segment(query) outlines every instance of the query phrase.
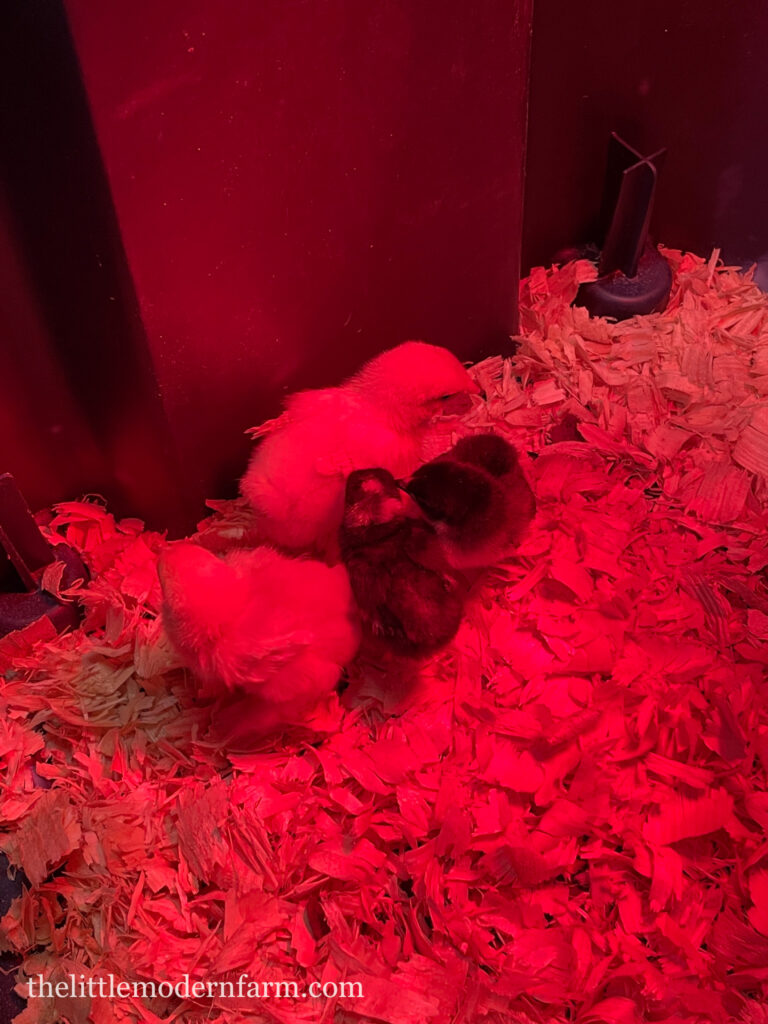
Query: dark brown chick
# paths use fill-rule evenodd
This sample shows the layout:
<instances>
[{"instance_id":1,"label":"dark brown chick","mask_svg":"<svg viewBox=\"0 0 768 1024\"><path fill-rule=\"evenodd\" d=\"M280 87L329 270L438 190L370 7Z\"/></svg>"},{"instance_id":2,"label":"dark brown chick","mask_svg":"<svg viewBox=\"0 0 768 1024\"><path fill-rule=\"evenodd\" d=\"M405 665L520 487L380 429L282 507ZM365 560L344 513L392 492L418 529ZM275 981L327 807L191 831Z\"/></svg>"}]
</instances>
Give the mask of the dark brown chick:
<instances>
[{"instance_id":1,"label":"dark brown chick","mask_svg":"<svg viewBox=\"0 0 768 1024\"><path fill-rule=\"evenodd\" d=\"M433 525L447 563L454 568L482 568L491 566L509 557L519 543L535 513L535 498L521 469L516 450L497 434L478 434L461 440L448 452L419 468L406 485L406 489Z\"/></svg>"},{"instance_id":2,"label":"dark brown chick","mask_svg":"<svg viewBox=\"0 0 768 1024\"><path fill-rule=\"evenodd\" d=\"M462 618L466 586L435 553L435 532L387 470L379 469L354 471L347 480L343 523L340 533L341 558L347 570L366 634L396 653L409 656L429 655L447 644L455 635Z\"/></svg>"}]
</instances>

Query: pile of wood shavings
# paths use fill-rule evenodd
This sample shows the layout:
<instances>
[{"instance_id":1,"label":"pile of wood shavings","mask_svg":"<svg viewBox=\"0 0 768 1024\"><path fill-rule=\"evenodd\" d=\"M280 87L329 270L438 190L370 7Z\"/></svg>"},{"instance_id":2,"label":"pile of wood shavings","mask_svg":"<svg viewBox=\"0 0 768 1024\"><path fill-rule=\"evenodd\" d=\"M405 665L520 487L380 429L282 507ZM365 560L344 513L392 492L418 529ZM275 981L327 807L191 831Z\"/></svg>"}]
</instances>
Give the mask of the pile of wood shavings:
<instances>
[{"instance_id":1,"label":"pile of wood shavings","mask_svg":"<svg viewBox=\"0 0 768 1024\"><path fill-rule=\"evenodd\" d=\"M477 592L455 644L404 684L363 661L352 668L349 691L317 711L311 730L238 756L220 749L208 733L209 709L198 704L159 627L156 558L164 539L87 502L63 505L51 526L86 554L96 577L85 591L85 628L61 639L36 629L0 642L3 849L29 878L30 888L1 921L5 947L23 953L26 976L168 980L236 978L362 982L364 999L232 1001L32 1000L17 1021L32 1022L373 1022L436 1024L531 1022L768 1022L768 689L768 597L765 586L768 464L768 298L734 269L669 251L676 277L668 311L613 326L568 305L593 268L581 263L530 274L521 291L523 338L513 360L489 359L474 370L487 395L461 429L496 427L527 452L540 513L523 550ZM214 548L246 536L249 521L240 503L221 503L199 533Z\"/></svg>"}]
</instances>

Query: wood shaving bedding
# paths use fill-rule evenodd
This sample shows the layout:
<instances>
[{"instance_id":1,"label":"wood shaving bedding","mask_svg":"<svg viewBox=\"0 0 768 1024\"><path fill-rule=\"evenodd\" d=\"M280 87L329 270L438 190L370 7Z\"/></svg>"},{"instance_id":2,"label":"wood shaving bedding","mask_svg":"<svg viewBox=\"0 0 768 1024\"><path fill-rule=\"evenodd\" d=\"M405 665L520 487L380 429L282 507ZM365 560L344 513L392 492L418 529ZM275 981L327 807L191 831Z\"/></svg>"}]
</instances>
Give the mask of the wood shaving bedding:
<instances>
[{"instance_id":1,"label":"wood shaving bedding","mask_svg":"<svg viewBox=\"0 0 768 1024\"><path fill-rule=\"evenodd\" d=\"M362 982L364 999L32 999L18 1022L302 1022L422 1024L767 1022L768 988L768 620L766 514L768 479L768 299L737 270L667 249L675 277L668 310L613 325L570 305L579 283L595 273L588 263L532 272L521 287L521 335L514 358L493 357L472 369L485 394L458 432L495 428L525 453L540 512L522 549L478 587L454 644L415 672L358 661L341 700L332 694L306 729L240 753L223 750L210 729L211 706L196 695L160 630L156 559L164 538L89 501L62 504L50 528L82 551L95 576L81 595L88 613L81 631L55 638L44 622L0 642L1 847L31 882L0 923L3 947L22 954L25 977L113 977L117 980L235 979ZM250 521L242 502L218 502L197 535L214 551L249 541ZM446 423L443 447L457 431Z\"/></svg>"}]
</instances>

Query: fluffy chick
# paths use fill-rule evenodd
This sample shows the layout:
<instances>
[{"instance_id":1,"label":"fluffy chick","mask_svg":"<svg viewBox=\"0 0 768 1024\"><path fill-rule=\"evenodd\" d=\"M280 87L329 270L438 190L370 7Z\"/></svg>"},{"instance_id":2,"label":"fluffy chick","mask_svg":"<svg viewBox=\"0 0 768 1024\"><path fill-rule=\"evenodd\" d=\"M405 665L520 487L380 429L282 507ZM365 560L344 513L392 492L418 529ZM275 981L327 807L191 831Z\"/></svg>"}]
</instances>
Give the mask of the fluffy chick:
<instances>
[{"instance_id":1,"label":"fluffy chick","mask_svg":"<svg viewBox=\"0 0 768 1024\"><path fill-rule=\"evenodd\" d=\"M342 565L331 568L318 561L291 559L266 546L252 551L237 551L222 559L196 544L181 541L166 548L160 556L158 570L164 598L163 619L168 635L187 666L213 691L222 688L244 691L256 698L257 728L265 732L279 725L300 722L303 715L335 686L343 668L355 655L359 641L359 629L348 577Z\"/></svg>"},{"instance_id":2,"label":"fluffy chick","mask_svg":"<svg viewBox=\"0 0 768 1024\"><path fill-rule=\"evenodd\" d=\"M347 569L364 628L369 635L397 654L417 656L433 653L452 639L458 629L463 613L465 585L444 563L434 559L434 532L388 471L379 468L352 472L347 480L343 523L340 532L341 558Z\"/></svg>"},{"instance_id":3,"label":"fluffy chick","mask_svg":"<svg viewBox=\"0 0 768 1024\"><path fill-rule=\"evenodd\" d=\"M479 434L461 439L451 450L419 468L407 483L406 489L433 525L442 551L449 565L463 569L488 567L506 558L520 541L535 512L534 495L522 471L515 449L499 435Z\"/></svg>"},{"instance_id":4,"label":"fluffy chick","mask_svg":"<svg viewBox=\"0 0 768 1024\"><path fill-rule=\"evenodd\" d=\"M340 387L300 392L288 398L284 414L266 426L267 436L257 445L241 484L241 491L256 512L260 537L289 551L312 551L333 562L338 556L338 532L343 516L345 479L351 471L379 465L400 477L408 475L419 464L422 441L430 422L446 397L480 392L459 360L446 349L413 340L378 355Z\"/></svg>"}]
</instances>

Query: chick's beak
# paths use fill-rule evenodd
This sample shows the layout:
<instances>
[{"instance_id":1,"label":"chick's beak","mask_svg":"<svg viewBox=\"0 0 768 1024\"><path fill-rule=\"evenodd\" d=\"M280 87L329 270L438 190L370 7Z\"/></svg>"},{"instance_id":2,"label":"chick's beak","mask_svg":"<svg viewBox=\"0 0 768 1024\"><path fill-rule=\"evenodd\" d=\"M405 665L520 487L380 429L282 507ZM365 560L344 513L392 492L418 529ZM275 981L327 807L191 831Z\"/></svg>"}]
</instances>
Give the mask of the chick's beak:
<instances>
[{"instance_id":1,"label":"chick's beak","mask_svg":"<svg viewBox=\"0 0 768 1024\"><path fill-rule=\"evenodd\" d=\"M409 518L423 519L423 515L422 510L407 490L406 486L400 481L401 495L401 513Z\"/></svg>"},{"instance_id":2,"label":"chick's beak","mask_svg":"<svg viewBox=\"0 0 768 1024\"><path fill-rule=\"evenodd\" d=\"M439 409L441 414L446 415L461 415L469 411L472 406L471 394L480 394L480 390L478 387L476 391L467 391L448 396L439 401Z\"/></svg>"}]
</instances>

